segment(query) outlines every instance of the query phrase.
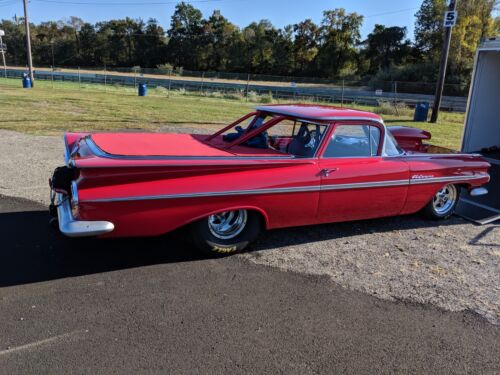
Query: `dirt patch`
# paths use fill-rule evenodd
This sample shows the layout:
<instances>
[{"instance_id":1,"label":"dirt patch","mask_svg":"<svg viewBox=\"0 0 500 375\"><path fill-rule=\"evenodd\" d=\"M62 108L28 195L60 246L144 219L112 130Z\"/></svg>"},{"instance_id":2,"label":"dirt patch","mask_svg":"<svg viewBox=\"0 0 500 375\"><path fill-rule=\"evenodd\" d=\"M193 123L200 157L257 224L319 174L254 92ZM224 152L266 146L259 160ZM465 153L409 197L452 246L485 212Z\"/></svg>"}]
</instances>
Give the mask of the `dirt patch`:
<instances>
[{"instance_id":1,"label":"dirt patch","mask_svg":"<svg viewBox=\"0 0 500 375\"><path fill-rule=\"evenodd\" d=\"M241 255L246 259L255 263L279 268L288 271L327 276L346 288L365 292L386 300L400 300L434 305L450 311L472 310L483 316L493 323L500 324L500 285L499 281L500 241L500 225L477 226L459 218L440 223L429 222L416 215L403 217L272 231L264 235L251 252Z\"/></svg>"}]
</instances>

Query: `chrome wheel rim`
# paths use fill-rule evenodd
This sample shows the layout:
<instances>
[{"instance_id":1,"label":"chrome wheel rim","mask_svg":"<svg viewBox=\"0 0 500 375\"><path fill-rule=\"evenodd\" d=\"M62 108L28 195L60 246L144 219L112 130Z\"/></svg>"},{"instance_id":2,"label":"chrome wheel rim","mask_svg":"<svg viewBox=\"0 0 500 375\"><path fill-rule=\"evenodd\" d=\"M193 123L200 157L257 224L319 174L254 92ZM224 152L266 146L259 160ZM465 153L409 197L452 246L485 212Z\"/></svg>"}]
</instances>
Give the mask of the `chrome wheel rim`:
<instances>
[{"instance_id":1,"label":"chrome wheel rim","mask_svg":"<svg viewBox=\"0 0 500 375\"><path fill-rule=\"evenodd\" d=\"M436 213L440 215L444 215L450 212L450 210L454 207L457 197L457 188L453 185L447 185L441 190L436 194L433 200L433 207Z\"/></svg>"},{"instance_id":2,"label":"chrome wheel rim","mask_svg":"<svg viewBox=\"0 0 500 375\"><path fill-rule=\"evenodd\" d=\"M238 236L244 229L246 225L247 221L247 210L238 210L236 211L229 211L210 216L208 219L208 223L209 229L212 235L219 239L225 240L229 240L234 238Z\"/></svg>"}]
</instances>

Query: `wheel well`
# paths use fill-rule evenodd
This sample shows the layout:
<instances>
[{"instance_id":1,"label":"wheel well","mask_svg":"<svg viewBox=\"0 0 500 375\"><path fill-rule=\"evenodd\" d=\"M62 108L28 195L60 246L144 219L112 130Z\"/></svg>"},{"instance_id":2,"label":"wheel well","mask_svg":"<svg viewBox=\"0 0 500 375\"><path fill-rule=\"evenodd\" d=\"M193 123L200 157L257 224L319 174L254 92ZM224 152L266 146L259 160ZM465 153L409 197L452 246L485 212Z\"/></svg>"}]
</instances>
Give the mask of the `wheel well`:
<instances>
[{"instance_id":1,"label":"wheel well","mask_svg":"<svg viewBox=\"0 0 500 375\"><path fill-rule=\"evenodd\" d=\"M233 207L228 207L210 212L199 216L183 225L189 225L215 214L227 211L232 211L244 209L250 212L256 213L258 218L259 218L260 224L263 230L267 229L269 226L269 219L267 214L264 210L257 207L249 206L235 206Z\"/></svg>"},{"instance_id":2,"label":"wheel well","mask_svg":"<svg viewBox=\"0 0 500 375\"><path fill-rule=\"evenodd\" d=\"M262 230L266 230L269 225L267 215L265 215L263 211L258 210L254 209L251 209L247 210L256 213L258 218L259 218L260 225Z\"/></svg>"},{"instance_id":3,"label":"wheel well","mask_svg":"<svg viewBox=\"0 0 500 375\"><path fill-rule=\"evenodd\" d=\"M463 188L467 189L468 192L472 187L472 185L467 183L459 183L454 185L458 187L459 188Z\"/></svg>"}]
</instances>

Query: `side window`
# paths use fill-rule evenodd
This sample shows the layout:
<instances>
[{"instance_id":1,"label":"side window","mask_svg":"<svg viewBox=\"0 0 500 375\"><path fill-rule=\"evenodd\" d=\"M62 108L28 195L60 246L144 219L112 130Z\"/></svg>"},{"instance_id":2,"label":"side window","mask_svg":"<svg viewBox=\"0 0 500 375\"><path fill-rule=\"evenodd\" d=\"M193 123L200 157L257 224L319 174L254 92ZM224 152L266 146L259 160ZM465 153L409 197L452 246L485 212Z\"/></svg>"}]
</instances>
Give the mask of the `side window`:
<instances>
[{"instance_id":1,"label":"side window","mask_svg":"<svg viewBox=\"0 0 500 375\"><path fill-rule=\"evenodd\" d=\"M324 157L328 158L341 157L365 157L376 156L378 151L381 135L380 130L377 126L363 125L341 125L337 126L325 152Z\"/></svg>"}]
</instances>

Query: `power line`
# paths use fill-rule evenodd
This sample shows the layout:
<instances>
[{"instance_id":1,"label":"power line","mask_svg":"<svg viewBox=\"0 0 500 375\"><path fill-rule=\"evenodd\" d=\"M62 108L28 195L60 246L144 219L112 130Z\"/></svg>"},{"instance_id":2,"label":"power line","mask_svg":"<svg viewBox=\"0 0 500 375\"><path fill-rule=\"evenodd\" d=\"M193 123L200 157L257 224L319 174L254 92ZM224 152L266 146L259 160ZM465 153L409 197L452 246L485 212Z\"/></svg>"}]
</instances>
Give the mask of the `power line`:
<instances>
[{"instance_id":1,"label":"power line","mask_svg":"<svg viewBox=\"0 0 500 375\"><path fill-rule=\"evenodd\" d=\"M366 18L378 17L381 16L388 15L402 13L416 10L421 8L419 7L411 7L413 8L409 8L391 11L365 16L363 17Z\"/></svg>"},{"instance_id":2,"label":"power line","mask_svg":"<svg viewBox=\"0 0 500 375\"><path fill-rule=\"evenodd\" d=\"M176 4L180 1L157 1L135 2L103 2L81 1L72 1L50 0L35 0L38 2L72 5L90 5L113 6L124 6L131 5L129 6L150 5L167 5ZM184 2L188 3L200 3L221 2L226 0L193 0Z\"/></svg>"},{"instance_id":3,"label":"power line","mask_svg":"<svg viewBox=\"0 0 500 375\"><path fill-rule=\"evenodd\" d=\"M18 0L11 0L13 1L4 2L0 2L0 7L4 7L11 6L18 3Z\"/></svg>"}]
</instances>

